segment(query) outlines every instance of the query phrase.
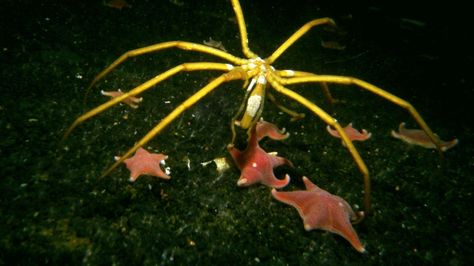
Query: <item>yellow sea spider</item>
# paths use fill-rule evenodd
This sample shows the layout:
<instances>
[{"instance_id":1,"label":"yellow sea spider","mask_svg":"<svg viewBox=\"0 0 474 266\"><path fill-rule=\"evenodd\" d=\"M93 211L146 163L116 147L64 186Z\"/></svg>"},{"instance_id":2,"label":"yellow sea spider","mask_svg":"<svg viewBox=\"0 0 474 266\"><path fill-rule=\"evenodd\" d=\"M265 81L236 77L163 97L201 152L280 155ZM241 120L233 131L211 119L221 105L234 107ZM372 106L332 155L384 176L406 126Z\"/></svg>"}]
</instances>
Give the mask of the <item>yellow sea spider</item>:
<instances>
[{"instance_id":1,"label":"yellow sea spider","mask_svg":"<svg viewBox=\"0 0 474 266\"><path fill-rule=\"evenodd\" d=\"M364 209L367 213L370 209L370 182L368 169L358 152L337 120L317 105L286 86L290 85L308 83L316 83L321 85L329 99L330 95L326 83L353 85L377 95L407 110L422 129L426 133L440 151L440 142L413 106L408 102L378 87L356 78L346 76L324 75L319 75L307 72L291 70L278 70L271 66L290 46L298 40L312 28L321 25L336 25L331 18L323 18L311 20L299 28L268 57L262 58L251 51L248 44L247 30L242 10L238 0L231 0L239 30L242 49L245 58L237 57L224 51L201 44L183 41L169 41L131 50L123 54L94 78L88 90L124 61L130 58L166 49L175 48L183 50L208 54L227 61L229 63L203 62L192 62L180 64L148 80L129 91L98 106L78 117L66 131L65 138L81 123L130 97L136 96L172 76L181 72L209 70L222 71L221 75L211 81L180 104L166 116L110 167L105 171L104 175L108 174L138 149L146 144L185 111L224 83L234 80L244 80L245 97L240 109L232 120L231 125L233 134L232 143L235 138L235 125L245 129L251 129L260 118L263 111L264 102L266 98L275 103L275 97L273 93L281 94L301 104L337 131L363 176L364 186ZM302 116L278 104L282 110L297 118ZM359 220L364 216L362 211Z\"/></svg>"}]
</instances>

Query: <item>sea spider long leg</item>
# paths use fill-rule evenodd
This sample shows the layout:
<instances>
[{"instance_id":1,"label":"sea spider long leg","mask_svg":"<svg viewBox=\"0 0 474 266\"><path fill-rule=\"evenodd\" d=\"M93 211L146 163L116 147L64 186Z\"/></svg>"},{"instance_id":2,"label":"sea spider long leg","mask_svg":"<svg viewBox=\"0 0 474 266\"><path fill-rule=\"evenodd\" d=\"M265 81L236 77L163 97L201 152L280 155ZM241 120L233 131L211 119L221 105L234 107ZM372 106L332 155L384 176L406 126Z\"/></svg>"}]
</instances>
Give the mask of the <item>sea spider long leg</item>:
<instances>
[{"instance_id":1,"label":"sea spider long leg","mask_svg":"<svg viewBox=\"0 0 474 266\"><path fill-rule=\"evenodd\" d=\"M117 104L127 98L131 96L135 96L149 89L164 80L182 71L214 70L227 71L231 70L233 67L232 65L220 63L215 63L199 62L197 63L184 63L168 70L141 84L128 92L127 92L120 96L114 98L96 107L77 118L73 123L66 131L63 138L64 139L81 123L94 116L98 114L103 112L109 108Z\"/></svg>"},{"instance_id":2,"label":"sea spider long leg","mask_svg":"<svg viewBox=\"0 0 474 266\"><path fill-rule=\"evenodd\" d=\"M137 149L141 147L147 143L158 134L181 114L204 97L217 88L223 83L238 79L245 80L248 78L245 72L239 68L235 69L221 75L209 83L187 99L179 105L170 113L165 117L152 129L143 137L118 160L110 167L104 172L102 176L106 176L112 171L126 159L132 155Z\"/></svg>"},{"instance_id":3,"label":"sea spider long leg","mask_svg":"<svg viewBox=\"0 0 474 266\"><path fill-rule=\"evenodd\" d=\"M284 79L280 82L287 85L313 82L320 83L318 82L334 83L348 85L355 85L358 87L368 91L381 97L401 107L409 112L414 119L422 129L430 138L436 146L441 155L442 153L440 142L438 138L436 138L432 131L421 116L413 106L408 102L380 88L362 80L356 78L343 76L323 75L306 75L298 77Z\"/></svg>"},{"instance_id":4,"label":"sea spider long leg","mask_svg":"<svg viewBox=\"0 0 474 266\"><path fill-rule=\"evenodd\" d=\"M168 41L170 42L165 42L151 45L131 50L124 53L111 64L99 73L93 80L87 89L84 98L84 102L85 102L90 91L93 86L100 80L117 67L128 59L138 56L163 50L172 48L176 48L187 51L192 51L206 53L221 58L230 62L236 65L241 65L245 63L247 59L240 58L232 55L228 53L215 48L200 44L191 42L179 41Z\"/></svg>"},{"instance_id":5,"label":"sea spider long leg","mask_svg":"<svg viewBox=\"0 0 474 266\"><path fill-rule=\"evenodd\" d=\"M364 184L364 207L365 213L359 212L357 221L355 221L356 223L361 221L366 213L370 212L371 208L370 198L371 188L370 181L369 172L367 167L354 145L338 122L331 116L318 106L299 94L287 88L282 85L276 80L272 78L269 78L269 81L272 87L278 92L296 101L304 106L313 112L317 116L321 118L324 122L333 127L337 130L340 135L342 140L345 144L357 165L359 169L363 176Z\"/></svg>"}]
</instances>

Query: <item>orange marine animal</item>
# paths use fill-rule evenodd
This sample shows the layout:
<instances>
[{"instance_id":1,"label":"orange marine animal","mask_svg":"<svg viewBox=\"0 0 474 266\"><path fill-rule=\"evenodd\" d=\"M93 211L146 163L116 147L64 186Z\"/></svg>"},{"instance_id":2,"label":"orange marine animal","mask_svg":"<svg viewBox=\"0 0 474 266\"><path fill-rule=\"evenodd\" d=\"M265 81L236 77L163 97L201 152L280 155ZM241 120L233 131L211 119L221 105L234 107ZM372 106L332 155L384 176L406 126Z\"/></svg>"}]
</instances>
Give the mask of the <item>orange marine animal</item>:
<instances>
[{"instance_id":1,"label":"orange marine animal","mask_svg":"<svg viewBox=\"0 0 474 266\"><path fill-rule=\"evenodd\" d=\"M430 137L423 130L417 129L409 129L405 128L405 124L403 121L399 126L398 132L392 130L391 135L395 138L399 139L409 144L416 145L431 149L436 149L437 147ZM439 141L440 147L443 152L453 147L458 144L459 140L458 139L454 139L450 141L445 141L441 140L437 134L434 134L435 138Z\"/></svg>"}]
</instances>

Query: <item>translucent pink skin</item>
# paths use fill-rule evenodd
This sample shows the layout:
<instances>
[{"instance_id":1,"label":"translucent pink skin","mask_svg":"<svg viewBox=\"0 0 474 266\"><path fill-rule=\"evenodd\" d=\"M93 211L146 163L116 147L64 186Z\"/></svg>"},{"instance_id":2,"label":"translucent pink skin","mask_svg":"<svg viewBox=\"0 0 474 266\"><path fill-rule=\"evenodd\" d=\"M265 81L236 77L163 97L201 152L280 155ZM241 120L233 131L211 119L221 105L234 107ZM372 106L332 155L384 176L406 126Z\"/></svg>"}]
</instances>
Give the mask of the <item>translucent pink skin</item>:
<instances>
[{"instance_id":1,"label":"translucent pink skin","mask_svg":"<svg viewBox=\"0 0 474 266\"><path fill-rule=\"evenodd\" d=\"M396 138L400 139L405 142L410 144L415 145L421 146L425 148L436 149L437 147L429 137L423 130L417 129L409 129L405 128L405 124L403 121L399 126L398 132L392 130L391 135ZM454 139L450 141L444 141L439 139L438 135L434 134L437 139L439 140L442 151L445 151L453 147L459 143L458 139Z\"/></svg>"},{"instance_id":2,"label":"translucent pink skin","mask_svg":"<svg viewBox=\"0 0 474 266\"><path fill-rule=\"evenodd\" d=\"M144 99L142 98L138 98L134 96L130 96L125 99L121 101L126 104L135 109L138 108L138 104ZM101 91L101 94L107 96L112 97L110 98L115 98L124 94L120 89L116 91Z\"/></svg>"},{"instance_id":3,"label":"translucent pink skin","mask_svg":"<svg viewBox=\"0 0 474 266\"><path fill-rule=\"evenodd\" d=\"M350 123L345 127L343 128L345 133L351 141L364 141L370 138L371 136L371 132L370 134L367 130L363 129L360 131L357 130L352 127L352 123ZM338 132L334 129L333 129L328 125L326 128L329 133L333 136L338 138L342 138L341 137Z\"/></svg>"},{"instance_id":4,"label":"translucent pink skin","mask_svg":"<svg viewBox=\"0 0 474 266\"><path fill-rule=\"evenodd\" d=\"M302 177L306 187L306 190L293 191L289 192L280 192L275 189L272 190L272 194L275 199L289 205L295 207L303 220L304 226L306 230L321 229L337 234L345 238L359 252L363 253L366 251L361 243L357 234L352 226L350 220L355 218L355 214L350 206L345 200L326 191L321 189L310 181L307 177Z\"/></svg>"},{"instance_id":5,"label":"translucent pink skin","mask_svg":"<svg viewBox=\"0 0 474 266\"><path fill-rule=\"evenodd\" d=\"M275 125L269 122L262 120L258 122L257 122L256 126L257 136L257 140L259 141L265 137L268 137L274 140L283 140L289 137L289 133L287 131L285 134L285 129L281 130Z\"/></svg>"},{"instance_id":6,"label":"translucent pink skin","mask_svg":"<svg viewBox=\"0 0 474 266\"><path fill-rule=\"evenodd\" d=\"M287 159L266 153L258 144L257 130L257 126L253 126L246 150L242 151L238 150L232 145L228 145L228 150L237 166L241 171L241 175L237 183L238 186L248 186L256 183L260 183L275 188L280 188L286 186L290 181L289 175L286 175L284 179L279 179L275 177L273 170L274 167L285 164L292 165Z\"/></svg>"},{"instance_id":7,"label":"translucent pink skin","mask_svg":"<svg viewBox=\"0 0 474 266\"><path fill-rule=\"evenodd\" d=\"M170 179L170 177L161 169L160 165L161 161L166 160L169 156L162 154L151 153L140 147L136 152L134 156L130 158L125 160L124 162L131 173L130 177L130 181L134 182L140 175L149 175L154 176L165 179Z\"/></svg>"}]
</instances>

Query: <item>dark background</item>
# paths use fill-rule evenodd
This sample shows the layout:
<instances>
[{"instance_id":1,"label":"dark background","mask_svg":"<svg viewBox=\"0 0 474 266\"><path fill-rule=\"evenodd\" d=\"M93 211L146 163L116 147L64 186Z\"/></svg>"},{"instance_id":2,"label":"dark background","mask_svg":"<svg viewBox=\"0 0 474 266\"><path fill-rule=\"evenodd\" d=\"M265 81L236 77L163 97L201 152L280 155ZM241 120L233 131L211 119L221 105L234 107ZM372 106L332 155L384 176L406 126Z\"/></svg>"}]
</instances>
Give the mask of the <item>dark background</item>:
<instances>
[{"instance_id":1,"label":"dark background","mask_svg":"<svg viewBox=\"0 0 474 266\"><path fill-rule=\"evenodd\" d=\"M129 60L97 85L84 106L83 101L86 88L97 73L127 50L170 40L183 40L199 43L210 38L221 41L230 53L242 57L238 32L230 1L129 1L131 7L120 10L106 6L102 1L4 1L0 5L0 264L144 264L148 265L229 263L242 265L261 264L281 265L418 264L467 265L473 262L472 200L474 164L472 142L473 59L469 9L455 2L432 2L364 1L242 1L251 50L265 58L300 26L313 18L330 16L338 23L337 31L322 27L314 29L296 43L273 65L277 68L302 70L322 74L354 76L376 85L412 103L444 141L459 138L460 144L440 159L436 151L408 145L390 137L389 133L404 120L410 129L417 126L406 111L355 87L331 85L331 91L340 102L335 106L333 114L343 126L350 122L357 128L365 128L374 134L369 141L355 144L368 166L372 176L374 213L354 227L369 253L361 255L339 236L318 230L306 232L295 210L272 199L268 188L258 185L243 189L236 186L239 173L234 166L220 175L212 164L201 166L203 162L228 155L225 148L230 139L229 123L242 99L241 81L224 85L177 119L171 126L147 145L147 149L168 154L172 178L169 182L146 176L133 183L128 182L128 172L123 166L105 178L98 178L115 157L124 152L175 106L218 75L209 71L179 74L143 94L144 101L136 111L120 105L80 125L64 143L60 143L61 136L74 119L87 110L105 101L99 90L128 90L163 71L183 62L216 61L214 57L178 50L169 50ZM279 96L286 106L308 114L304 120L292 122L269 103L263 115L265 119L287 129L293 136L282 142L263 140L260 145L268 151L277 151L296 165L294 169L276 169L278 176L290 171L293 180L288 190L302 189L301 176L305 174L321 187L344 198L356 209L360 208L362 184L360 174L350 156L337 139L328 136L323 123L297 104ZM291 87L323 108L329 109L317 85ZM345 46L344 50L324 49L320 41L335 41Z\"/></svg>"}]
</instances>

